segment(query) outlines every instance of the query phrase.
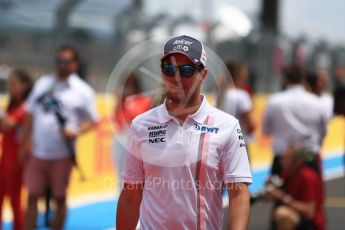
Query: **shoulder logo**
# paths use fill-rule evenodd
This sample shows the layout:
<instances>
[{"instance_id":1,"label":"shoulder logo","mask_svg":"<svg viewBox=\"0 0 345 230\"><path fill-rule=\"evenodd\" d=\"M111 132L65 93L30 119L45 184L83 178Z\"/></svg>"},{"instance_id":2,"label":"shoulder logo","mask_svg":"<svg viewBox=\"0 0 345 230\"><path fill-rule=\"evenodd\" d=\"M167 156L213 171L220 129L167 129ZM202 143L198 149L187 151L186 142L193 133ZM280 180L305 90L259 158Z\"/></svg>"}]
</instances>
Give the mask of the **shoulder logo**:
<instances>
[{"instance_id":1,"label":"shoulder logo","mask_svg":"<svg viewBox=\"0 0 345 230\"><path fill-rule=\"evenodd\" d=\"M237 132L240 144L240 147L246 147L246 145L244 141L243 135L240 129L237 129Z\"/></svg>"}]
</instances>

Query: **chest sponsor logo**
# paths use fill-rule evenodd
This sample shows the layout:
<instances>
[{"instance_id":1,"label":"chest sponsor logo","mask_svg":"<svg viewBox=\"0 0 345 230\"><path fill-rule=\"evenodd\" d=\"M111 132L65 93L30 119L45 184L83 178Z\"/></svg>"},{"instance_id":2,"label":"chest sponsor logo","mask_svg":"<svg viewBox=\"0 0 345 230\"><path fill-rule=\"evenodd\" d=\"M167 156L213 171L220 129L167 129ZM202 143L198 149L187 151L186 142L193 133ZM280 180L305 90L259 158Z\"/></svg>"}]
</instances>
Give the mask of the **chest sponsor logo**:
<instances>
[{"instance_id":1,"label":"chest sponsor logo","mask_svg":"<svg viewBox=\"0 0 345 230\"><path fill-rule=\"evenodd\" d=\"M219 129L220 128L215 127L211 127L204 125L194 124L193 126L193 130L194 129L201 132L202 133L218 133Z\"/></svg>"},{"instance_id":2,"label":"chest sponsor logo","mask_svg":"<svg viewBox=\"0 0 345 230\"><path fill-rule=\"evenodd\" d=\"M162 138L150 138L149 140L149 144L158 143L166 142L166 138L164 137L160 137Z\"/></svg>"},{"instance_id":3,"label":"chest sponsor logo","mask_svg":"<svg viewBox=\"0 0 345 230\"><path fill-rule=\"evenodd\" d=\"M148 130L157 130L166 128L168 126L166 123L165 125L151 126L148 127Z\"/></svg>"},{"instance_id":4,"label":"chest sponsor logo","mask_svg":"<svg viewBox=\"0 0 345 230\"><path fill-rule=\"evenodd\" d=\"M149 135L149 144L159 143L166 142L166 129L167 125L161 125L159 126L152 126L148 127Z\"/></svg>"}]
</instances>

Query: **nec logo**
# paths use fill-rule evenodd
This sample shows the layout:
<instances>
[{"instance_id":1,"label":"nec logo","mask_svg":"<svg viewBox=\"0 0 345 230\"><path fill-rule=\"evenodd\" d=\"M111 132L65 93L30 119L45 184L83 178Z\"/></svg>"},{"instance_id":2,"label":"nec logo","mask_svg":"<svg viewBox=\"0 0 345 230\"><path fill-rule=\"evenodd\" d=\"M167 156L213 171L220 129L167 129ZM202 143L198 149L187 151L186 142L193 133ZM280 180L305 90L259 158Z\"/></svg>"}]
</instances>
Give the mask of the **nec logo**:
<instances>
[{"instance_id":1,"label":"nec logo","mask_svg":"<svg viewBox=\"0 0 345 230\"><path fill-rule=\"evenodd\" d=\"M201 125L195 124L193 126L194 129L203 133L217 133L219 130L219 128L213 127L209 127L205 125Z\"/></svg>"},{"instance_id":2,"label":"nec logo","mask_svg":"<svg viewBox=\"0 0 345 230\"><path fill-rule=\"evenodd\" d=\"M158 138L153 138L149 139L149 144L152 143L157 143L166 142L165 137L162 137Z\"/></svg>"}]
</instances>

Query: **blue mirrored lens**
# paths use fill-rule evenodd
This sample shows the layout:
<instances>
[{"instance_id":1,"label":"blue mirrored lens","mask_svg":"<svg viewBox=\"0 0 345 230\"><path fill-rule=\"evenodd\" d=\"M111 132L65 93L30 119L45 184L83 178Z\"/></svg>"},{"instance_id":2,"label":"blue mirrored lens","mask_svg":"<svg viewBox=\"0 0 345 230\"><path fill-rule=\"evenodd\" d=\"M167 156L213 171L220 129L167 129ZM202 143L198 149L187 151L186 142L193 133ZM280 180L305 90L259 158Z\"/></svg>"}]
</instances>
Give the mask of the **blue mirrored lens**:
<instances>
[{"instance_id":1,"label":"blue mirrored lens","mask_svg":"<svg viewBox=\"0 0 345 230\"><path fill-rule=\"evenodd\" d=\"M181 77L189 78L193 76L195 68L193 66L187 65L183 65L185 66L179 66L179 69Z\"/></svg>"},{"instance_id":2,"label":"blue mirrored lens","mask_svg":"<svg viewBox=\"0 0 345 230\"><path fill-rule=\"evenodd\" d=\"M175 76L177 69L177 68L179 69L179 73L181 78L189 78L193 76L195 69L196 68L190 65L177 66L172 64L165 64L163 65L162 66L162 70L164 74L165 75L171 77L171 76Z\"/></svg>"},{"instance_id":3,"label":"blue mirrored lens","mask_svg":"<svg viewBox=\"0 0 345 230\"><path fill-rule=\"evenodd\" d=\"M172 64L164 64L162 70L163 68L163 73L168 76L174 76L176 72L176 66Z\"/></svg>"}]
</instances>

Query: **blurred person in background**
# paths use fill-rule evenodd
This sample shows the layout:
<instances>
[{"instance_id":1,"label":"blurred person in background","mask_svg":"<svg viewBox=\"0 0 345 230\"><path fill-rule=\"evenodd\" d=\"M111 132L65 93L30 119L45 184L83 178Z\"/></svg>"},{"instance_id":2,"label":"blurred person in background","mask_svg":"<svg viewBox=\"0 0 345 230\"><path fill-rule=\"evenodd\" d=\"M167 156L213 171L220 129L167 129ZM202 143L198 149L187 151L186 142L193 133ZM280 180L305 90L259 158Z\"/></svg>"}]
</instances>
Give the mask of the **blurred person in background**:
<instances>
[{"instance_id":1,"label":"blurred person in background","mask_svg":"<svg viewBox=\"0 0 345 230\"><path fill-rule=\"evenodd\" d=\"M307 82L307 88L310 92L314 94L319 98L321 103L323 107L326 111L328 119L331 119L333 115L333 107L334 101L331 95L326 92L326 90L328 86L328 74L326 70L320 69L315 72L311 71L310 70L307 74L307 79L306 84Z\"/></svg>"},{"instance_id":2,"label":"blurred person in background","mask_svg":"<svg viewBox=\"0 0 345 230\"><path fill-rule=\"evenodd\" d=\"M285 67L283 71L285 90L277 93L270 97L264 113L263 126L263 130L264 134L273 136L272 148L274 155L271 171L271 175L280 175L281 171L280 157L283 151L292 145L298 144L305 148L310 150L309 162L308 163L314 170L318 172L321 179L321 159L319 154L323 139L326 133L326 129L328 121L327 113L321 103L319 98L305 89L303 84L304 80L304 72L297 64L291 64Z\"/></svg>"},{"instance_id":3,"label":"blurred person in background","mask_svg":"<svg viewBox=\"0 0 345 230\"><path fill-rule=\"evenodd\" d=\"M27 163L25 174L25 182L28 188L29 193L27 210L25 222L25 229L31 230L35 228L37 216L37 203L39 198L44 195L48 187L56 204L55 218L51 229L58 230L63 229L65 219L67 210L66 203L66 193L72 166L76 164L75 147L75 142L77 137L95 127L96 123L98 119L94 100L95 94L91 87L78 77L76 73L78 69L78 59L79 55L75 48L68 46L63 46L56 52L56 73L43 76L37 81L32 92L27 101L26 108L27 114L24 124L24 140L20 150L22 155L31 139L31 133L33 143L32 154Z\"/></svg>"},{"instance_id":4,"label":"blurred person in background","mask_svg":"<svg viewBox=\"0 0 345 230\"><path fill-rule=\"evenodd\" d=\"M14 218L13 225L13 229L18 230L23 229L23 210L21 200L23 165L19 155L19 149L22 139L22 125L25 115L24 105L33 85L31 78L26 72L19 70L13 70L8 79L8 87L9 103L5 111L1 114L0 121L0 130L3 135L2 144L2 152L0 160L0 230L2 223L2 207L5 196L9 196Z\"/></svg>"},{"instance_id":5,"label":"blurred person in background","mask_svg":"<svg viewBox=\"0 0 345 230\"><path fill-rule=\"evenodd\" d=\"M231 74L232 77L236 88L239 89L246 91L251 98L253 94L253 90L252 88L248 83L248 69L247 65L240 61L231 60L226 65Z\"/></svg>"},{"instance_id":6,"label":"blurred person in background","mask_svg":"<svg viewBox=\"0 0 345 230\"><path fill-rule=\"evenodd\" d=\"M238 90L239 89L246 91L251 98L253 95L253 90L250 84L248 84L248 73L249 73L247 65L240 61L232 60L230 60L226 65L227 68L230 72L233 79L233 82Z\"/></svg>"},{"instance_id":7,"label":"blurred person in background","mask_svg":"<svg viewBox=\"0 0 345 230\"><path fill-rule=\"evenodd\" d=\"M345 116L345 63L338 63L336 66L335 70L334 87L333 96L334 94L334 112L335 114Z\"/></svg>"},{"instance_id":8,"label":"blurred person in background","mask_svg":"<svg viewBox=\"0 0 345 230\"><path fill-rule=\"evenodd\" d=\"M282 230L325 230L325 218L323 204L323 186L318 174L306 165L310 154L308 149L298 148L289 148L281 154L281 159L282 170L281 177L283 181L283 185L282 188L277 188L273 186L268 186L267 189L268 197L274 201L275 203L272 214L273 224L273 229Z\"/></svg>"},{"instance_id":9,"label":"blurred person in background","mask_svg":"<svg viewBox=\"0 0 345 230\"><path fill-rule=\"evenodd\" d=\"M118 176L120 177L123 167L123 163L124 159L126 142L128 133L128 128L134 118L140 114L150 109L152 105L152 101L150 97L145 95L141 94L142 90L138 77L131 73L122 85L123 89L117 89L115 95L116 105L114 113L114 122L116 126L116 132L114 140L113 149L113 158L115 162L115 166Z\"/></svg>"},{"instance_id":10,"label":"blurred person in background","mask_svg":"<svg viewBox=\"0 0 345 230\"><path fill-rule=\"evenodd\" d=\"M253 139L253 135L255 128L255 123L252 114L253 109L253 105L252 100L250 95L243 87L246 81L247 73L247 67L243 63L235 61L229 61L226 66L232 77L233 83L227 82L220 82L220 90L217 102L217 107L225 112L234 116L239 120L242 130L244 139L247 144L251 143Z\"/></svg>"},{"instance_id":11,"label":"blurred person in background","mask_svg":"<svg viewBox=\"0 0 345 230\"><path fill-rule=\"evenodd\" d=\"M334 88L340 87L345 85L345 63L341 62L339 63L337 63L335 67L333 83L334 83Z\"/></svg>"}]
</instances>

